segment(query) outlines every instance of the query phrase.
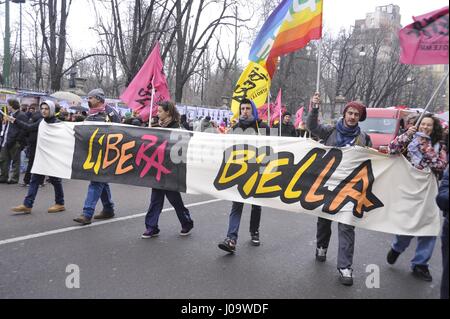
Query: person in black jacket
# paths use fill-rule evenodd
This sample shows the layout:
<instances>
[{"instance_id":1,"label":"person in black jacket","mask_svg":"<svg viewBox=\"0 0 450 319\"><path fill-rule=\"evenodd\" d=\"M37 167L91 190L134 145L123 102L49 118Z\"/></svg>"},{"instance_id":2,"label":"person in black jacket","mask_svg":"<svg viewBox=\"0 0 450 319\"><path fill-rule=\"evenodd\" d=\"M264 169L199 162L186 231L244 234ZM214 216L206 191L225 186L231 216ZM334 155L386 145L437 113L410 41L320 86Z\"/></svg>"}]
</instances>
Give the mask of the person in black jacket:
<instances>
[{"instance_id":1,"label":"person in black jacket","mask_svg":"<svg viewBox=\"0 0 450 319\"><path fill-rule=\"evenodd\" d=\"M108 183L91 181L89 185L83 209L83 213L77 218L72 220L82 225L80 226L91 224L91 220L94 214L96 205L99 199L101 199L103 206L103 210L98 214L94 216L94 219L107 219L115 217L114 210L114 204L112 200L110 188ZM89 116L84 121L111 122L120 123L120 118L116 111L105 103L105 95L102 89L94 89L88 93Z\"/></svg>"},{"instance_id":2,"label":"person in black jacket","mask_svg":"<svg viewBox=\"0 0 450 319\"><path fill-rule=\"evenodd\" d=\"M262 129L264 135L269 135L269 127L259 119L255 104L250 99L242 99L240 103L240 115L237 123L232 128L232 133L235 134L260 135L260 129ZM238 234L244 203L240 202L233 202L229 218L229 224L226 239L218 244L219 248L230 253L234 253L236 246ZM252 245L256 246L260 246L260 239L259 232L261 213L261 206L256 205L252 205L250 221L250 232Z\"/></svg>"},{"instance_id":3,"label":"person in black jacket","mask_svg":"<svg viewBox=\"0 0 450 319\"><path fill-rule=\"evenodd\" d=\"M281 131L281 135L280 134L280 123L278 123L273 127L278 129L278 134L279 136L283 136L297 137L297 134L296 129L292 123L291 122L291 116L292 116L290 112L284 112L282 116Z\"/></svg>"},{"instance_id":4,"label":"person in black jacket","mask_svg":"<svg viewBox=\"0 0 450 319\"><path fill-rule=\"evenodd\" d=\"M25 174L23 178L23 186L29 186L31 179L31 169L33 165L36 149L38 130L33 130L31 131L26 129L27 133L28 163ZM28 123L32 124L41 121L43 117L41 112L32 112L29 119Z\"/></svg>"},{"instance_id":5,"label":"person in black jacket","mask_svg":"<svg viewBox=\"0 0 450 319\"><path fill-rule=\"evenodd\" d=\"M448 217L449 209L449 168L448 166L444 173L439 189L439 192L436 201L439 207L443 212L444 217L444 221L442 231L442 250L443 268L443 272L441 282L441 288L440 299L449 299L449 279L448 274L449 268L449 215Z\"/></svg>"},{"instance_id":6,"label":"person in black jacket","mask_svg":"<svg viewBox=\"0 0 450 319\"><path fill-rule=\"evenodd\" d=\"M40 108L42 116L40 119L32 123L28 123L19 119L9 118L10 121L22 129L30 133L38 134L39 126L42 120L49 124L59 122L55 116L55 106L53 102L49 100L47 100L41 103ZM13 212L31 213L32 208L40 185L44 182L45 176L37 174L31 174L30 186L29 187L28 192L23 202L23 204L12 208ZM64 201L64 194L61 179L54 177L49 177L49 181L53 185L55 193L55 205L51 206L48 210L49 213L53 213L60 212L65 210Z\"/></svg>"},{"instance_id":7,"label":"person in black jacket","mask_svg":"<svg viewBox=\"0 0 450 319\"><path fill-rule=\"evenodd\" d=\"M0 152L0 183L17 184L20 176L20 155L23 148L26 143L25 138L26 132L15 124L8 122L3 129L3 141L2 148ZM16 99L8 99L8 106L11 117L27 122L28 119L25 113L20 111L20 102ZM8 181L9 175L9 169L12 161L12 176Z\"/></svg>"},{"instance_id":8,"label":"person in black jacket","mask_svg":"<svg viewBox=\"0 0 450 319\"><path fill-rule=\"evenodd\" d=\"M189 124L187 120L187 116L184 114L180 116L180 126L186 130L190 131L194 130L193 129Z\"/></svg>"},{"instance_id":9,"label":"person in black jacket","mask_svg":"<svg viewBox=\"0 0 450 319\"><path fill-rule=\"evenodd\" d=\"M189 210L185 207L180 192L152 188L150 205L145 218L146 231L141 236L141 238L146 239L158 236L160 231L158 224L159 217L162 211L164 203L164 198L167 197L167 198L174 208L182 228L179 234L183 236L190 234L191 230L193 229L194 223L191 218ZM159 127L164 128L180 128L180 116L173 102L167 101L159 102L158 109Z\"/></svg>"}]
</instances>

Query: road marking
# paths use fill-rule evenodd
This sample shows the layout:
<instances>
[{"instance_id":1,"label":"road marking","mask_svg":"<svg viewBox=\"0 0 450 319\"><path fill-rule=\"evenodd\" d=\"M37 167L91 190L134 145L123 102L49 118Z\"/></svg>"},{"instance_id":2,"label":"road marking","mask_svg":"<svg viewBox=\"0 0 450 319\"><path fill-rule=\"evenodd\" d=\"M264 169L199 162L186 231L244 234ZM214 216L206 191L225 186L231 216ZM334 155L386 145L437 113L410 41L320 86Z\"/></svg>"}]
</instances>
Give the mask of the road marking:
<instances>
[{"instance_id":1,"label":"road marking","mask_svg":"<svg viewBox=\"0 0 450 319\"><path fill-rule=\"evenodd\" d=\"M72 231L84 229L91 227L101 226L102 225L121 221L135 218L142 217L146 215L146 213L137 214L123 217L121 217L103 221L95 222L91 224L84 226L75 226L58 229L39 233L18 237L8 239L0 241L0 245L3 245L16 242L42 237ZM193 207L203 205L220 201L223 199L216 199L200 202L185 205L186 208ZM167 208L162 210L162 212L170 211L174 210L173 206L172 208Z\"/></svg>"}]
</instances>

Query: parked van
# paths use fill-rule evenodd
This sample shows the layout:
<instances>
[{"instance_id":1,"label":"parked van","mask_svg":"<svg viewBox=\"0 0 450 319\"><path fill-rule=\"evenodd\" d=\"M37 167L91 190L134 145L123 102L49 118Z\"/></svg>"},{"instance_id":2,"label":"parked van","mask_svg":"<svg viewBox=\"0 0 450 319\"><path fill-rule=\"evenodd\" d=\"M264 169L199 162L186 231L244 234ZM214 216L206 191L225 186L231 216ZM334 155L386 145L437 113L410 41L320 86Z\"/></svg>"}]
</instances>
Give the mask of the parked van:
<instances>
[{"instance_id":1,"label":"parked van","mask_svg":"<svg viewBox=\"0 0 450 319\"><path fill-rule=\"evenodd\" d=\"M359 123L361 130L369 134L373 145L372 147L384 153L387 153L387 146L394 138L404 132L406 120L407 117L412 114L419 114L415 109L400 109L393 107L388 108L367 108L367 117L365 121Z\"/></svg>"}]
</instances>

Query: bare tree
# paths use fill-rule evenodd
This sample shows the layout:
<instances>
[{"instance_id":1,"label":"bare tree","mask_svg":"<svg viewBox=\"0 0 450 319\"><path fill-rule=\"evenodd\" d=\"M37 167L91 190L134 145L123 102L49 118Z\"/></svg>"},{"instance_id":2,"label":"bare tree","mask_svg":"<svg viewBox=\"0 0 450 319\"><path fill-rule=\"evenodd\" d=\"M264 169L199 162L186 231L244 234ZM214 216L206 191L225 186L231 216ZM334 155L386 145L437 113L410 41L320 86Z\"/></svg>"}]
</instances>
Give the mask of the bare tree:
<instances>
[{"instance_id":1,"label":"bare tree","mask_svg":"<svg viewBox=\"0 0 450 319\"><path fill-rule=\"evenodd\" d=\"M39 17L40 16L39 7L35 5L31 5L30 11L26 11L32 22L31 26L29 27L30 41L31 41L30 46L31 59L34 69L34 88L38 90L43 89L43 66L45 53L44 46L44 39L39 33L40 28Z\"/></svg>"},{"instance_id":2,"label":"bare tree","mask_svg":"<svg viewBox=\"0 0 450 319\"><path fill-rule=\"evenodd\" d=\"M210 0L198 0L198 7L194 8L194 0L188 0L185 4L187 11L185 16L183 12L182 3L177 1L176 5L177 33L177 54L175 100L181 103L183 92L183 87L195 71L201 59L219 26L226 25L233 26L232 19L236 18L232 15L227 15L227 11L232 5L231 1L224 0L220 1ZM205 9L211 5L217 5L217 10L219 13L206 27L202 28L200 24L200 16L205 14ZM194 10L195 14L191 15Z\"/></svg>"},{"instance_id":3,"label":"bare tree","mask_svg":"<svg viewBox=\"0 0 450 319\"><path fill-rule=\"evenodd\" d=\"M51 86L51 90L59 90L61 87L61 80L63 76L63 66L65 61L66 45L66 26L72 0L67 3L67 0L61 0L59 8L58 7L58 0L39 0L40 17L40 25L44 43L49 59Z\"/></svg>"},{"instance_id":4,"label":"bare tree","mask_svg":"<svg viewBox=\"0 0 450 319\"><path fill-rule=\"evenodd\" d=\"M147 1L135 0L133 4L129 4L128 11L132 15L128 20L124 19L120 4L118 0L110 0L113 19L113 28L110 34L113 38L116 52L124 73L126 85L130 83L144 62L156 41L164 38L165 49L162 54L163 61L166 56L175 38L175 28L168 23L174 19L173 13L177 4L181 4L181 0L170 1L168 0L155 0ZM187 7L182 10L183 15L188 8ZM101 28L105 30L105 26L101 24Z\"/></svg>"}]
</instances>

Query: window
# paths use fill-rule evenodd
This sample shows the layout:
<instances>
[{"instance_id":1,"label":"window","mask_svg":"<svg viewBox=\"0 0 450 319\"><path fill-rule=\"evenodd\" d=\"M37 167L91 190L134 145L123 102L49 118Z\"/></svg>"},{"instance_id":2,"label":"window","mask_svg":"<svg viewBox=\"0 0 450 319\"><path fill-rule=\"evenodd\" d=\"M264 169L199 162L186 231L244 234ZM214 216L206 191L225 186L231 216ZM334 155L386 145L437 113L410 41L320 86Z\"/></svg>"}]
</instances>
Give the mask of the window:
<instances>
[{"instance_id":1,"label":"window","mask_svg":"<svg viewBox=\"0 0 450 319\"><path fill-rule=\"evenodd\" d=\"M397 119L375 118L368 118L364 121L357 124L360 126L361 130L367 133L388 134L394 134L396 129Z\"/></svg>"}]
</instances>

